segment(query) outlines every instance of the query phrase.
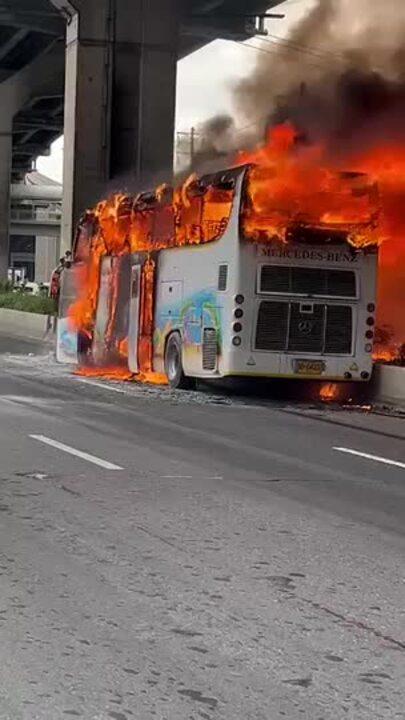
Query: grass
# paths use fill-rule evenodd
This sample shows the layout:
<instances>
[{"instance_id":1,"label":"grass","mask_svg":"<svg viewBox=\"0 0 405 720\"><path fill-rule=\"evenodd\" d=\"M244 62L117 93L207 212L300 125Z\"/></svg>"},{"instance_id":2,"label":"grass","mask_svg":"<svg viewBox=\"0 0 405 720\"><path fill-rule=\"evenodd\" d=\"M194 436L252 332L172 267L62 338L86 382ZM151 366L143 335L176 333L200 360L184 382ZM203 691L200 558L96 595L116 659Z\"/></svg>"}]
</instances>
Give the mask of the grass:
<instances>
[{"instance_id":1,"label":"grass","mask_svg":"<svg viewBox=\"0 0 405 720\"><path fill-rule=\"evenodd\" d=\"M53 299L45 296L37 295L37 296L21 293L4 292L3 288L0 288L0 308L12 309L20 311L45 315L54 315L56 312L56 304Z\"/></svg>"},{"instance_id":2,"label":"grass","mask_svg":"<svg viewBox=\"0 0 405 720\"><path fill-rule=\"evenodd\" d=\"M0 294L2 294L7 293L12 291L12 284L10 281L6 280L0 280Z\"/></svg>"}]
</instances>

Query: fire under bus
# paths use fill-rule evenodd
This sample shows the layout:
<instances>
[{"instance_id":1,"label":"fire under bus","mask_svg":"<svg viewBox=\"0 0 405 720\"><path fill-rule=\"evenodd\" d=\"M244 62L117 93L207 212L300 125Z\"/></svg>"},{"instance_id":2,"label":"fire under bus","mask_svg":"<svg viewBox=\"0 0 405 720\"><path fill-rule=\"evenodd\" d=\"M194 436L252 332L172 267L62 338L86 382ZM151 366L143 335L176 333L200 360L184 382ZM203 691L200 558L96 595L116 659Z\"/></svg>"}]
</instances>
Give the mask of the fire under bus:
<instances>
[{"instance_id":1,"label":"fire under bus","mask_svg":"<svg viewBox=\"0 0 405 720\"><path fill-rule=\"evenodd\" d=\"M328 381L369 381L372 371L373 329L376 309L377 245L364 239L372 217L372 187L363 175L347 172L340 180L345 196L353 201L352 217L359 205L361 222L341 223L330 217L312 224L298 213L281 218L266 206L254 207L255 198L249 187L256 169L246 166L197 179L182 188L173 202L162 199L158 192L117 200L105 219L103 211L88 216L81 225L75 250L76 273L93 259L93 269L86 274L97 272L97 288L86 288L87 324L84 335L79 322L79 361L98 368L124 365L134 375L165 374L172 388L192 388L196 378L255 377L305 379ZM75 354L75 336L71 320L61 317L58 339L58 357L63 360ZM62 316L67 316L67 303L62 300ZM370 214L363 212L370 200ZM105 244L100 254L100 236ZM72 283L66 280L69 295ZM143 213L141 223L135 213Z\"/></svg>"}]
</instances>

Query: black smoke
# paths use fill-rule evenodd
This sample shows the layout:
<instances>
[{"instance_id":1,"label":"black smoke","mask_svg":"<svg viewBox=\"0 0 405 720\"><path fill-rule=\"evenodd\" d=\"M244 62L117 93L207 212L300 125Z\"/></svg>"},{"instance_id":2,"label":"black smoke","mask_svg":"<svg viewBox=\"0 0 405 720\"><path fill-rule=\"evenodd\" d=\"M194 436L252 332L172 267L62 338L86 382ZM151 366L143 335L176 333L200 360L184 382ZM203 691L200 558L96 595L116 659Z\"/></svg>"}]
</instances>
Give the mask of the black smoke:
<instances>
[{"instance_id":1,"label":"black smoke","mask_svg":"<svg viewBox=\"0 0 405 720\"><path fill-rule=\"evenodd\" d=\"M321 140L327 144L331 153L337 155L385 140L405 139L405 0L318 0L305 17L294 27L287 38L273 36L279 26L270 25L268 38L254 41L259 49L254 72L234 87L234 117L221 116L212 119L200 127L200 149L194 157L194 168L199 169L204 165L219 166L233 157L236 150L251 147L264 139L268 128L285 121L291 121L309 142ZM247 132L239 132L237 127L249 127Z\"/></svg>"}]
</instances>

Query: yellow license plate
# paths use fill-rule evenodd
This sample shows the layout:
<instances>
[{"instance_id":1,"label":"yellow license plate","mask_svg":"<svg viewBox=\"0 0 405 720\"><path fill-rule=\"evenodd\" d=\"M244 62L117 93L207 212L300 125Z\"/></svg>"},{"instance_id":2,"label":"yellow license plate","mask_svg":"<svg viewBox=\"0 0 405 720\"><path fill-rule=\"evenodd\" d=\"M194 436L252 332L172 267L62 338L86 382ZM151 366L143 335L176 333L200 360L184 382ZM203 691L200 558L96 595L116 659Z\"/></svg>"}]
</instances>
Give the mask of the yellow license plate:
<instances>
[{"instance_id":1,"label":"yellow license plate","mask_svg":"<svg viewBox=\"0 0 405 720\"><path fill-rule=\"evenodd\" d=\"M295 371L297 374L310 375L321 375L325 369L325 364L323 361L301 360L297 360L295 363Z\"/></svg>"}]
</instances>

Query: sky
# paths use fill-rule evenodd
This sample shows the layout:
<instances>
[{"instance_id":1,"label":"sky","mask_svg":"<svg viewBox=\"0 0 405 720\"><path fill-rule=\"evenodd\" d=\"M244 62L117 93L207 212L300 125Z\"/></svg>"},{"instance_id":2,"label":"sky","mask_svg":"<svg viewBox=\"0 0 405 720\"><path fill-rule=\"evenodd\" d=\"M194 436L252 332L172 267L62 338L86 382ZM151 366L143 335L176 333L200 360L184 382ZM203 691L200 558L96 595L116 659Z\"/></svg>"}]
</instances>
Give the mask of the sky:
<instances>
[{"instance_id":1,"label":"sky","mask_svg":"<svg viewBox=\"0 0 405 720\"><path fill-rule=\"evenodd\" d=\"M259 52L241 43L222 40L217 40L179 62L178 67L176 121L176 131L189 131L192 126L197 126L212 116L225 113L233 115L232 88L242 78L251 74ZM286 0L273 11L285 13L285 18L281 20L276 19L268 21L268 30L280 36L286 36L294 25L316 4L316 0ZM62 181L63 153L63 136L51 146L51 156L38 158L37 167L40 172L55 180ZM255 38L254 44L259 43Z\"/></svg>"}]
</instances>

